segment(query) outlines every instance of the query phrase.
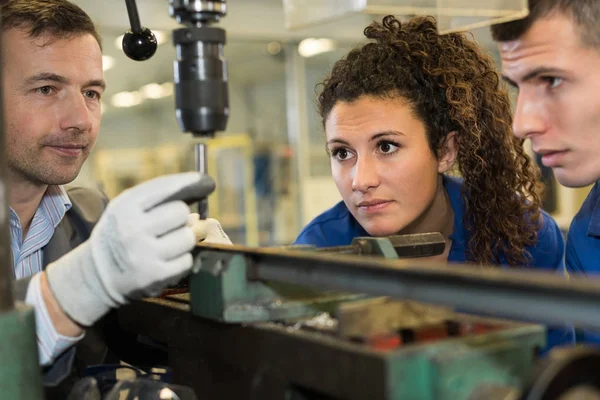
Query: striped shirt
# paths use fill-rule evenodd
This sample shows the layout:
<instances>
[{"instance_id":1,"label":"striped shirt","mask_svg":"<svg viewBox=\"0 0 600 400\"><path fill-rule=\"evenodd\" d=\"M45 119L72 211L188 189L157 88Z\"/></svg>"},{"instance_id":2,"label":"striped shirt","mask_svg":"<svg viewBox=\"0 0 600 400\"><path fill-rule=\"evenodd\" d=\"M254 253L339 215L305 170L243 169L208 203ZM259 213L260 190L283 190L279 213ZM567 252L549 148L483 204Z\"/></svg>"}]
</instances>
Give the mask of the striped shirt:
<instances>
[{"instance_id":1,"label":"striped shirt","mask_svg":"<svg viewBox=\"0 0 600 400\"><path fill-rule=\"evenodd\" d=\"M26 237L24 239L19 217L12 208L9 209L11 238L11 248L13 259L13 266L16 279L21 279L42 271L43 267L43 247L48 244L54 233L55 229L72 205L71 201L63 188L59 186L49 186L31 222L29 230Z\"/></svg>"},{"instance_id":2,"label":"striped shirt","mask_svg":"<svg viewBox=\"0 0 600 400\"><path fill-rule=\"evenodd\" d=\"M26 236L23 239L23 233L18 215L11 207L9 211L9 220L11 239L11 248L15 278L20 279L34 275L27 290L25 302L34 307L40 365L48 365L59 355L83 337L67 337L59 334L52 323L41 293L39 272L43 271L43 248L48 244L54 233L55 229L64 217L67 211L71 208L72 204L64 188L60 186L49 186L40 203L33 218Z\"/></svg>"}]
</instances>

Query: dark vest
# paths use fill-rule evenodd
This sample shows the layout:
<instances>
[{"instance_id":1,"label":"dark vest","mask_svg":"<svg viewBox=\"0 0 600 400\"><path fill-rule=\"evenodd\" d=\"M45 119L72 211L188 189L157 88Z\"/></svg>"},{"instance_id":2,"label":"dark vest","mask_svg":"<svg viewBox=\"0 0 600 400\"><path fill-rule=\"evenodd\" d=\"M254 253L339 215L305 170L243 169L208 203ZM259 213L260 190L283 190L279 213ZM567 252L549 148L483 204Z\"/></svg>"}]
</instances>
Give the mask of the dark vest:
<instances>
[{"instance_id":1,"label":"dark vest","mask_svg":"<svg viewBox=\"0 0 600 400\"><path fill-rule=\"evenodd\" d=\"M106 207L108 200L101 192L88 188L77 187L67 189L67 193L72 203L72 207L56 228L51 240L43 249L43 256L44 268L88 239L94 226L98 221ZM105 317L85 332L85 336L74 348L70 349L61 356L54 365L45 371L44 381L46 388L46 399L65 399L74 383L79 379L86 366L105 362L107 347L103 338Z\"/></svg>"},{"instance_id":2,"label":"dark vest","mask_svg":"<svg viewBox=\"0 0 600 400\"><path fill-rule=\"evenodd\" d=\"M43 256L44 268L49 264L55 261L88 239L92 230L98 221L105 209L108 203L108 199L100 191L88 188L77 187L67 189L67 193L72 203L72 207L65 215L63 219L56 228L54 234L49 242L43 249Z\"/></svg>"}]
</instances>

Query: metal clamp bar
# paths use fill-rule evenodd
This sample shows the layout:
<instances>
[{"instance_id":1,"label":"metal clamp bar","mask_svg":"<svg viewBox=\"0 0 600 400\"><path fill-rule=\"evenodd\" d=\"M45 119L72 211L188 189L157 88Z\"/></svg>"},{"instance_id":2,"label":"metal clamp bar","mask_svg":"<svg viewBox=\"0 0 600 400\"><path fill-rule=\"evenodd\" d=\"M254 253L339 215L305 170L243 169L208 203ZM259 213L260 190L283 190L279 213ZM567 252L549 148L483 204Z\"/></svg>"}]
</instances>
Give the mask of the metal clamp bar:
<instances>
[{"instance_id":1,"label":"metal clamp bar","mask_svg":"<svg viewBox=\"0 0 600 400\"><path fill-rule=\"evenodd\" d=\"M453 265L425 263L417 259L407 260L391 260L367 257L355 257L343 255L311 254L305 252L270 249L255 249L239 246L199 245L197 251L210 250L227 255L233 253L244 256L248 262L247 279L269 280L349 292L389 296L400 299L410 299L429 303L451 305L463 311L493 314L508 317L551 324L571 323L584 327L600 328L600 281L588 278L584 281L570 280L552 273L528 270L503 269L470 265Z\"/></svg>"}]
</instances>

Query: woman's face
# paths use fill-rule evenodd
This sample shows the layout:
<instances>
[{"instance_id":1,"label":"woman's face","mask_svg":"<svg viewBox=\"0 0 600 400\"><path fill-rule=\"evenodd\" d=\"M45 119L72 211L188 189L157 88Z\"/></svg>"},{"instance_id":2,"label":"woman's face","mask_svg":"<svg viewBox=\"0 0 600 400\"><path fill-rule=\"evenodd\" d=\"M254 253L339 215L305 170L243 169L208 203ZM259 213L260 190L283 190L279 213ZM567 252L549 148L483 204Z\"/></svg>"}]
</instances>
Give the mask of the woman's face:
<instances>
[{"instance_id":1,"label":"woman's face","mask_svg":"<svg viewBox=\"0 0 600 400\"><path fill-rule=\"evenodd\" d=\"M407 102L400 98L384 98L363 96L352 102L338 102L331 111L326 121L327 148L330 155L332 174L338 189L348 209L365 230L372 236L384 236L396 234L420 219L434 200L437 191L438 175L451 167L445 159L438 160L429 146L424 123L416 117Z\"/></svg>"}]
</instances>

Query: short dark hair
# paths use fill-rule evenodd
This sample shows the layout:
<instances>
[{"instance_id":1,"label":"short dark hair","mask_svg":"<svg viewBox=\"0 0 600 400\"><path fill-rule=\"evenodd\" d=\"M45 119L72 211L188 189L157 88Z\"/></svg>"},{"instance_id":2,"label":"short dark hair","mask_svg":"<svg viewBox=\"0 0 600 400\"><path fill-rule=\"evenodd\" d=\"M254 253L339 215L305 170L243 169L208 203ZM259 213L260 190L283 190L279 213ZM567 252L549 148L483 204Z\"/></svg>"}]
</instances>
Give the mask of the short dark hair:
<instances>
[{"instance_id":1,"label":"short dark hair","mask_svg":"<svg viewBox=\"0 0 600 400\"><path fill-rule=\"evenodd\" d=\"M510 41L518 39L526 33L536 21L548 16L554 12L559 12L571 18L579 30L583 44L591 46L600 47L600 25L597 24L600 19L600 0L528 0L529 14L526 18L501 24L493 25L491 29L493 40L500 42Z\"/></svg>"},{"instance_id":2,"label":"short dark hair","mask_svg":"<svg viewBox=\"0 0 600 400\"><path fill-rule=\"evenodd\" d=\"M0 2L0 14L2 26L2 31L17 28L26 30L31 37L36 38L46 34L59 38L67 38L84 34L91 34L102 48L101 38L91 18L78 6L66 0L9 0Z\"/></svg>"}]
</instances>

